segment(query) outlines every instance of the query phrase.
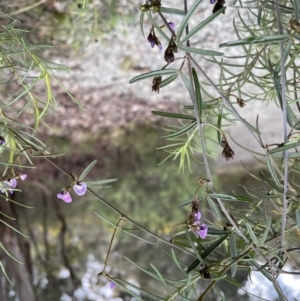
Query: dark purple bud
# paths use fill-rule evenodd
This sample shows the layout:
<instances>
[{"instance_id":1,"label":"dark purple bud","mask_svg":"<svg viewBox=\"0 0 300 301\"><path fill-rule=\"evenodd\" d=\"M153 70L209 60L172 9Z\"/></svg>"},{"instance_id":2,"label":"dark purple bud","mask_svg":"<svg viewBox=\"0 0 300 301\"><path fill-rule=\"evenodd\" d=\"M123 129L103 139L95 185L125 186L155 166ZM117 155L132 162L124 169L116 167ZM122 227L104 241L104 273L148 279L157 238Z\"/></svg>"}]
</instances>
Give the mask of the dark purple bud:
<instances>
[{"instance_id":1,"label":"dark purple bud","mask_svg":"<svg viewBox=\"0 0 300 301\"><path fill-rule=\"evenodd\" d=\"M1 135L0 138L0 144L1 146L5 145L6 141L5 140Z\"/></svg>"}]
</instances>

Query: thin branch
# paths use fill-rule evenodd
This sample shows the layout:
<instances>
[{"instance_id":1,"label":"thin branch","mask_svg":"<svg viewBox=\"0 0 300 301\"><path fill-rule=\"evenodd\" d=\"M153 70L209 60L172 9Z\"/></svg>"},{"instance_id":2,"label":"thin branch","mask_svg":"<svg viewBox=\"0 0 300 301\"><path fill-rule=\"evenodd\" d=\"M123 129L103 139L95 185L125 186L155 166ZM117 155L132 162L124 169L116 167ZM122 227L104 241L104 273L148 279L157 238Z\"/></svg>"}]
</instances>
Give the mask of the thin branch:
<instances>
[{"instance_id":1,"label":"thin branch","mask_svg":"<svg viewBox=\"0 0 300 301\"><path fill-rule=\"evenodd\" d=\"M288 142L287 118L287 110L286 87L285 63L284 59L284 42L280 40L280 54L281 60L280 58L281 76L281 90L283 122L283 129L284 143ZM288 179L288 151L284 149L284 165L283 190L284 188L283 195L283 204L282 225L281 232L280 247L282 247L284 243L285 230L286 226L287 212L287 206L288 200L287 202ZM275 0L275 11L276 9L277 22L279 34L283 34L283 27L281 21L281 17L278 0Z\"/></svg>"}]
</instances>

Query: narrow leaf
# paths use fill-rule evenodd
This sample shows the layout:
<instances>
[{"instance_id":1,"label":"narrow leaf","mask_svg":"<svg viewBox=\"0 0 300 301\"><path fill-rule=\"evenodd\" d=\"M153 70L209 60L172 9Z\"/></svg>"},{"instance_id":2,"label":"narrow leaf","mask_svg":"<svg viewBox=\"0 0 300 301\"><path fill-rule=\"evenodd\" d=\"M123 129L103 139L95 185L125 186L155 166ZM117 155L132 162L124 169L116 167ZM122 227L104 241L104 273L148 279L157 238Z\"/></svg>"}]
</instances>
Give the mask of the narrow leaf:
<instances>
[{"instance_id":1,"label":"narrow leaf","mask_svg":"<svg viewBox=\"0 0 300 301\"><path fill-rule=\"evenodd\" d=\"M160 7L160 12L165 13L167 13L177 15L185 15L185 11L183 10L177 9L166 7Z\"/></svg>"},{"instance_id":2,"label":"narrow leaf","mask_svg":"<svg viewBox=\"0 0 300 301\"><path fill-rule=\"evenodd\" d=\"M89 164L81 174L78 179L78 181L82 181L90 171L95 165L97 162L97 160L95 160Z\"/></svg>"},{"instance_id":3,"label":"narrow leaf","mask_svg":"<svg viewBox=\"0 0 300 301\"><path fill-rule=\"evenodd\" d=\"M144 32L143 23L144 25L144 17L145 13L143 10L140 15L140 26L141 32L143 36L144 37L145 37Z\"/></svg>"},{"instance_id":4,"label":"narrow leaf","mask_svg":"<svg viewBox=\"0 0 300 301\"><path fill-rule=\"evenodd\" d=\"M272 163L270 159L270 155L267 155L267 165L271 175L274 181L278 187L282 187L282 186L279 180L275 171Z\"/></svg>"},{"instance_id":5,"label":"narrow leaf","mask_svg":"<svg viewBox=\"0 0 300 301\"><path fill-rule=\"evenodd\" d=\"M190 18L197 8L201 2L203 0L196 0L192 6L190 8L185 16L181 22L179 27L177 31L177 36L176 38L177 42L180 41L182 35L188 23Z\"/></svg>"},{"instance_id":6,"label":"narrow leaf","mask_svg":"<svg viewBox=\"0 0 300 301\"><path fill-rule=\"evenodd\" d=\"M189 115L173 113L169 112L156 111L152 111L152 114L166 117L173 118L181 119L192 120L194 121L195 119L195 117Z\"/></svg>"},{"instance_id":7,"label":"narrow leaf","mask_svg":"<svg viewBox=\"0 0 300 301\"><path fill-rule=\"evenodd\" d=\"M223 54L223 52L219 52L210 50L206 50L192 47L189 47L181 45L177 45L177 48L185 52L189 53L193 53L204 56L222 56Z\"/></svg>"},{"instance_id":8,"label":"narrow leaf","mask_svg":"<svg viewBox=\"0 0 300 301\"><path fill-rule=\"evenodd\" d=\"M214 20L217 17L222 13L225 11L226 7L224 7L204 20L194 28L184 37L179 41L183 44L186 41L196 33L199 31Z\"/></svg>"},{"instance_id":9,"label":"narrow leaf","mask_svg":"<svg viewBox=\"0 0 300 301\"><path fill-rule=\"evenodd\" d=\"M260 245L263 246L266 239L268 235L271 225L271 221L272 221L271 217L269 217L267 222L266 227L260 241Z\"/></svg>"},{"instance_id":10,"label":"narrow leaf","mask_svg":"<svg viewBox=\"0 0 300 301\"><path fill-rule=\"evenodd\" d=\"M283 145L276 147L278 148L273 149L268 152L270 154L274 154L280 152L284 152L282 151L288 150L292 148L294 148L300 145L300 141L295 141L297 142L289 142Z\"/></svg>"},{"instance_id":11,"label":"narrow leaf","mask_svg":"<svg viewBox=\"0 0 300 301\"><path fill-rule=\"evenodd\" d=\"M200 85L197 74L195 68L192 68L192 72L194 83L195 90L196 102L197 107L199 115L199 118L201 122L202 104L202 99Z\"/></svg>"},{"instance_id":12,"label":"narrow leaf","mask_svg":"<svg viewBox=\"0 0 300 301\"><path fill-rule=\"evenodd\" d=\"M201 254L201 258L205 258L214 250L230 235L229 233L225 235L218 240L209 247ZM197 259L187 268L186 273L188 273L194 269L200 262L199 259Z\"/></svg>"},{"instance_id":13,"label":"narrow leaf","mask_svg":"<svg viewBox=\"0 0 300 301\"><path fill-rule=\"evenodd\" d=\"M178 72L176 69L164 69L160 70L150 71L150 72L139 75L133 78L129 81L130 84L135 82L138 81L153 77L159 76L172 75Z\"/></svg>"},{"instance_id":14,"label":"narrow leaf","mask_svg":"<svg viewBox=\"0 0 300 301\"><path fill-rule=\"evenodd\" d=\"M296 216L297 226L300 231L300 209L297 209L296 214Z\"/></svg>"},{"instance_id":15,"label":"narrow leaf","mask_svg":"<svg viewBox=\"0 0 300 301\"><path fill-rule=\"evenodd\" d=\"M207 200L209 204L216 216L218 221L222 221L221 213L217 205L210 197L207 197Z\"/></svg>"},{"instance_id":16,"label":"narrow leaf","mask_svg":"<svg viewBox=\"0 0 300 301\"><path fill-rule=\"evenodd\" d=\"M278 34L280 35L275 35L256 37L251 37L234 41L229 42L225 43L219 45L219 47L228 47L242 45L259 44L263 44L267 43L283 41L284 40L288 40L290 36L288 35L290 34Z\"/></svg>"},{"instance_id":17,"label":"narrow leaf","mask_svg":"<svg viewBox=\"0 0 300 301\"><path fill-rule=\"evenodd\" d=\"M176 74L175 74L167 78L160 83L159 88L162 88L168 85L172 82L178 77L178 73Z\"/></svg>"},{"instance_id":18,"label":"narrow leaf","mask_svg":"<svg viewBox=\"0 0 300 301\"><path fill-rule=\"evenodd\" d=\"M162 137L164 138L168 138L177 137L187 132L191 129L196 126L196 123L194 122L190 123L192 124L188 124L188 125L184 127L180 130L168 135Z\"/></svg>"},{"instance_id":19,"label":"narrow leaf","mask_svg":"<svg viewBox=\"0 0 300 301\"><path fill-rule=\"evenodd\" d=\"M256 246L259 246L259 242L253 230L252 229L251 225L247 223L246 222L247 229L250 236L253 242Z\"/></svg>"},{"instance_id":20,"label":"narrow leaf","mask_svg":"<svg viewBox=\"0 0 300 301\"><path fill-rule=\"evenodd\" d=\"M164 278L155 266L150 263L150 265L154 270L163 284L169 295L170 297L171 295L171 293L167 285L167 283L166 283Z\"/></svg>"}]
</instances>

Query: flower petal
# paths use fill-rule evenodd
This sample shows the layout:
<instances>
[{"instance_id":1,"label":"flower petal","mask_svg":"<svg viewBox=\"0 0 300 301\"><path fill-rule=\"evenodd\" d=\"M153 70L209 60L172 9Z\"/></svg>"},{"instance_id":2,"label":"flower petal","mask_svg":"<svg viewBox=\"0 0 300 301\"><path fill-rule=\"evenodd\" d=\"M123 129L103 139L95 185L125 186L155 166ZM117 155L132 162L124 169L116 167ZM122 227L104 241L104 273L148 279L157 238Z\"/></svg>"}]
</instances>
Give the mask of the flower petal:
<instances>
[{"instance_id":1,"label":"flower petal","mask_svg":"<svg viewBox=\"0 0 300 301\"><path fill-rule=\"evenodd\" d=\"M86 183L84 182L79 182L81 183L77 183L77 185L74 185L73 188L76 194L80 196L84 195L86 193L87 187Z\"/></svg>"},{"instance_id":2,"label":"flower petal","mask_svg":"<svg viewBox=\"0 0 300 301\"><path fill-rule=\"evenodd\" d=\"M17 180L15 179L11 179L8 183L12 188L16 188L17 184Z\"/></svg>"},{"instance_id":3,"label":"flower petal","mask_svg":"<svg viewBox=\"0 0 300 301\"><path fill-rule=\"evenodd\" d=\"M208 229L208 225L204 224L200 225L200 226L199 230L196 231L197 233L200 237L200 238L204 239L207 235Z\"/></svg>"},{"instance_id":4,"label":"flower petal","mask_svg":"<svg viewBox=\"0 0 300 301\"><path fill-rule=\"evenodd\" d=\"M63 200L64 202L68 203L72 202L72 199L69 193L69 192L62 192L58 194L57 195L58 198Z\"/></svg>"},{"instance_id":5,"label":"flower petal","mask_svg":"<svg viewBox=\"0 0 300 301\"><path fill-rule=\"evenodd\" d=\"M21 174L20 177L21 180L25 180L27 178L27 174Z\"/></svg>"},{"instance_id":6,"label":"flower petal","mask_svg":"<svg viewBox=\"0 0 300 301\"><path fill-rule=\"evenodd\" d=\"M114 282L110 281L109 286L112 291L116 286L116 284Z\"/></svg>"},{"instance_id":7,"label":"flower petal","mask_svg":"<svg viewBox=\"0 0 300 301\"><path fill-rule=\"evenodd\" d=\"M174 32L175 30L175 23L173 22L168 22L169 26L171 27Z\"/></svg>"},{"instance_id":8,"label":"flower petal","mask_svg":"<svg viewBox=\"0 0 300 301\"><path fill-rule=\"evenodd\" d=\"M201 213L198 211L194 213L194 222L196 222L200 221L201 217Z\"/></svg>"}]
</instances>

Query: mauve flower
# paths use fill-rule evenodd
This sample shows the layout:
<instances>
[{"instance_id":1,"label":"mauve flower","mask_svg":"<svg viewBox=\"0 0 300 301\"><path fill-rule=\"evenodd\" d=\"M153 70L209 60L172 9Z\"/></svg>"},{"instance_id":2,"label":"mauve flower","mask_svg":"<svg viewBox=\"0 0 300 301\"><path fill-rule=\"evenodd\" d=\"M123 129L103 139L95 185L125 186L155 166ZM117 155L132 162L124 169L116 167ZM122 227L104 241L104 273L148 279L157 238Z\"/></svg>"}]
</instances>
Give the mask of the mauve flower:
<instances>
[{"instance_id":1,"label":"mauve flower","mask_svg":"<svg viewBox=\"0 0 300 301\"><path fill-rule=\"evenodd\" d=\"M171 27L174 32L175 30L175 23L171 22L168 22L169 26Z\"/></svg>"},{"instance_id":2,"label":"mauve flower","mask_svg":"<svg viewBox=\"0 0 300 301\"><path fill-rule=\"evenodd\" d=\"M21 174L20 177L21 180L25 180L27 178L27 174Z\"/></svg>"},{"instance_id":3,"label":"mauve flower","mask_svg":"<svg viewBox=\"0 0 300 301\"><path fill-rule=\"evenodd\" d=\"M57 195L58 198L63 200L64 202L68 203L72 202L72 199L69 192L65 191L62 191L58 194Z\"/></svg>"},{"instance_id":4,"label":"mauve flower","mask_svg":"<svg viewBox=\"0 0 300 301\"><path fill-rule=\"evenodd\" d=\"M160 50L162 50L162 46L161 43L155 34L154 29L151 29L149 34L147 38L148 42L150 43L152 48L156 45L157 45Z\"/></svg>"},{"instance_id":5,"label":"mauve flower","mask_svg":"<svg viewBox=\"0 0 300 301\"><path fill-rule=\"evenodd\" d=\"M73 188L76 194L80 196L84 195L85 194L87 190L87 186L85 182L77 182L77 185L74 185Z\"/></svg>"},{"instance_id":6,"label":"mauve flower","mask_svg":"<svg viewBox=\"0 0 300 301\"><path fill-rule=\"evenodd\" d=\"M216 0L210 0L210 4L215 4Z\"/></svg>"},{"instance_id":7,"label":"mauve flower","mask_svg":"<svg viewBox=\"0 0 300 301\"><path fill-rule=\"evenodd\" d=\"M198 205L195 206L193 206L193 209L189 216L189 220L188 225L192 232L193 232L200 236L199 237L203 239L204 238L207 236L208 228L209 227L205 224L202 224L200 223L201 215L200 211L198 209Z\"/></svg>"},{"instance_id":8,"label":"mauve flower","mask_svg":"<svg viewBox=\"0 0 300 301\"><path fill-rule=\"evenodd\" d=\"M109 286L112 291L116 286L116 284L114 282L110 281Z\"/></svg>"},{"instance_id":9,"label":"mauve flower","mask_svg":"<svg viewBox=\"0 0 300 301\"><path fill-rule=\"evenodd\" d=\"M15 187L16 189L17 183L16 179L12 179L10 180L4 181L4 183L8 185L14 189ZM1 192L4 193L5 191L5 189L1 189ZM9 190L12 195L13 191L13 190L9 189Z\"/></svg>"},{"instance_id":10,"label":"mauve flower","mask_svg":"<svg viewBox=\"0 0 300 301\"><path fill-rule=\"evenodd\" d=\"M6 141L1 135L0 137L0 144L1 146L5 145Z\"/></svg>"},{"instance_id":11,"label":"mauve flower","mask_svg":"<svg viewBox=\"0 0 300 301\"><path fill-rule=\"evenodd\" d=\"M200 237L200 238L204 239L207 235L208 230L208 226L205 224L203 224L198 227L200 228L196 230L196 232Z\"/></svg>"},{"instance_id":12,"label":"mauve flower","mask_svg":"<svg viewBox=\"0 0 300 301\"><path fill-rule=\"evenodd\" d=\"M199 222L201 218L201 213L198 211L194 213L194 222Z\"/></svg>"}]
</instances>

